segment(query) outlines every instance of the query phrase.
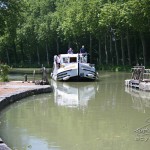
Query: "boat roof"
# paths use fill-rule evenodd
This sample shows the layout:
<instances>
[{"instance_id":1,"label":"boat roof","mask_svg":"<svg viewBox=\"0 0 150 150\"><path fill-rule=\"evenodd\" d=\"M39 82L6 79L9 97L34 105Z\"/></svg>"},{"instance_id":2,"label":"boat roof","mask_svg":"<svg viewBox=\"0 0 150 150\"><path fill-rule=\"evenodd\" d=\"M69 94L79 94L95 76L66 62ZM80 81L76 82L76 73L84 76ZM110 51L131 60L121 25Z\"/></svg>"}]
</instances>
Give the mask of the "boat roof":
<instances>
[{"instance_id":1,"label":"boat roof","mask_svg":"<svg viewBox=\"0 0 150 150\"><path fill-rule=\"evenodd\" d=\"M78 57L79 54L78 53L76 54L60 54L60 57Z\"/></svg>"}]
</instances>

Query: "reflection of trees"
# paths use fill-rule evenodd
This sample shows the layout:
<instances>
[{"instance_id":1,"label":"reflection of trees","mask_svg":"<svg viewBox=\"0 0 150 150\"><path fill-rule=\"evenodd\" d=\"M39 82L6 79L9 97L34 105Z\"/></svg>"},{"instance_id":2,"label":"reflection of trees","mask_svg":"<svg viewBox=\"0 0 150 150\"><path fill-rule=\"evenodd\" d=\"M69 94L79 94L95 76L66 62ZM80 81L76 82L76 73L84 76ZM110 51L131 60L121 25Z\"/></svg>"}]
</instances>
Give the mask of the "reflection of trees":
<instances>
[{"instance_id":1,"label":"reflection of trees","mask_svg":"<svg viewBox=\"0 0 150 150\"><path fill-rule=\"evenodd\" d=\"M104 150L109 149L113 150L142 149L148 149L149 145L148 142L138 144L137 142L135 145L133 131L144 122L140 120L144 120L142 114L137 113L131 106L131 102L130 95L124 92L124 79L125 79L123 74L115 74L111 73L106 77L102 77L99 83L99 88L97 92L95 92L95 97L93 97L88 101L88 105L87 109L80 109L64 107L58 107L54 101L54 93L35 96L29 97L26 101L17 103L13 105L6 111L0 119L5 121L3 121L4 131L0 130L0 136L2 132L4 132L12 135L10 141L11 145L15 145L20 150L22 145L28 145L33 144L30 142L33 137L37 139L45 142L49 147L56 146L60 146L59 150L75 150L79 149L86 150L97 150L101 149Z\"/></svg>"},{"instance_id":2,"label":"reflection of trees","mask_svg":"<svg viewBox=\"0 0 150 150\"><path fill-rule=\"evenodd\" d=\"M83 150L98 149L105 147L106 149L110 147L119 147L120 144L123 145L125 140L127 143L128 135L129 130L125 127L126 132L122 128L122 124L124 124L124 121L121 116L116 114L112 109L109 111L104 112L104 110L100 111L100 107L93 101L91 101L89 108L84 110L84 112L80 109L69 108L65 107L58 107L54 104L53 99L53 95L36 96L28 99L28 101L22 103L18 103L14 108L7 110L10 111L6 113L6 120L10 121L4 124L6 127L4 133L9 129L9 134L12 134L11 138L14 146L15 144L18 149L21 149L21 145L30 145L30 136L35 137L38 139L45 139L45 142L49 143L49 147L52 146L60 146L62 150L74 150L79 148ZM119 143L116 145L114 145L115 142ZM118 115L115 118L114 115Z\"/></svg>"},{"instance_id":3,"label":"reflection of trees","mask_svg":"<svg viewBox=\"0 0 150 150\"><path fill-rule=\"evenodd\" d=\"M109 76L107 76L108 73L101 75L102 76L101 79L99 92L98 92L96 97L99 98L98 103L102 103L100 104L99 104L101 108L105 110L108 109L116 109L118 104L119 105L122 104L124 97L124 91L122 89L124 83L125 75L120 73L109 73Z\"/></svg>"},{"instance_id":4,"label":"reflection of trees","mask_svg":"<svg viewBox=\"0 0 150 150\"><path fill-rule=\"evenodd\" d=\"M125 91L131 95L132 100L133 104L133 108L137 109L139 111L145 112L147 107L149 108L150 106L150 93L145 91L141 91L134 88L127 87L126 86Z\"/></svg>"}]
</instances>

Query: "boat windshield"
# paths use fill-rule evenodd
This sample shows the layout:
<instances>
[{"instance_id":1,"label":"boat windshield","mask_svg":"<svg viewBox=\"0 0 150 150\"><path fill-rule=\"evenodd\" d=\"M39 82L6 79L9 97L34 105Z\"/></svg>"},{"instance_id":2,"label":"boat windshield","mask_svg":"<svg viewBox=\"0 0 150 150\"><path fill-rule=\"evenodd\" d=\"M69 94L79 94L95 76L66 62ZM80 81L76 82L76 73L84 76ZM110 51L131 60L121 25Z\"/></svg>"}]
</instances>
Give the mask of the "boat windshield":
<instances>
[{"instance_id":1,"label":"boat windshield","mask_svg":"<svg viewBox=\"0 0 150 150\"><path fill-rule=\"evenodd\" d=\"M76 63L77 61L77 57L63 57L62 61L64 62L62 63Z\"/></svg>"},{"instance_id":2,"label":"boat windshield","mask_svg":"<svg viewBox=\"0 0 150 150\"><path fill-rule=\"evenodd\" d=\"M67 57L65 57L61 60L63 60L63 63L69 63L69 58Z\"/></svg>"},{"instance_id":3,"label":"boat windshield","mask_svg":"<svg viewBox=\"0 0 150 150\"><path fill-rule=\"evenodd\" d=\"M63 54L65 55L61 55L61 63L77 63L79 61L81 63L87 63L87 54L79 54L67 55Z\"/></svg>"},{"instance_id":4,"label":"boat windshield","mask_svg":"<svg viewBox=\"0 0 150 150\"><path fill-rule=\"evenodd\" d=\"M77 57L70 57L70 63L72 63L77 62Z\"/></svg>"}]
</instances>

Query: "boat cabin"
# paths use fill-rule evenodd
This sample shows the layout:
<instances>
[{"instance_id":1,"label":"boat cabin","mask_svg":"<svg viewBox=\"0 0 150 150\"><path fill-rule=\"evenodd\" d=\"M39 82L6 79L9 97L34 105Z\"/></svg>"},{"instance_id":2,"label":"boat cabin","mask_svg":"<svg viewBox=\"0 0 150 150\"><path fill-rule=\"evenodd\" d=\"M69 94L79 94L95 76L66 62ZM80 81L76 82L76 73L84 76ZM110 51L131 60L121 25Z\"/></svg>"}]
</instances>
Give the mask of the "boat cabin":
<instances>
[{"instance_id":1,"label":"boat cabin","mask_svg":"<svg viewBox=\"0 0 150 150\"><path fill-rule=\"evenodd\" d=\"M87 63L87 54L61 54L60 57L60 64L75 63L79 63L77 62L82 63Z\"/></svg>"},{"instance_id":2,"label":"boat cabin","mask_svg":"<svg viewBox=\"0 0 150 150\"><path fill-rule=\"evenodd\" d=\"M78 80L95 80L96 78L95 64L92 64L88 63L88 59L87 55L89 54L85 53L83 54L61 54L58 56L55 55L54 58L54 65L53 70L51 74L52 78L55 80L71 80L73 79Z\"/></svg>"}]
</instances>

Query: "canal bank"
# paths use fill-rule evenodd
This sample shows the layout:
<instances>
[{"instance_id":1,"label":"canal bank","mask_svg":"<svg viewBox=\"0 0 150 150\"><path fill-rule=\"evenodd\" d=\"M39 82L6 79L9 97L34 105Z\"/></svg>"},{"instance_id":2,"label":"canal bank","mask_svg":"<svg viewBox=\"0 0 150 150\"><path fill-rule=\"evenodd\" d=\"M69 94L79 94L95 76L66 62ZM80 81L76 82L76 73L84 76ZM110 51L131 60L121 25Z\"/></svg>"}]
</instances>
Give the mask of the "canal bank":
<instances>
[{"instance_id":1,"label":"canal bank","mask_svg":"<svg viewBox=\"0 0 150 150\"><path fill-rule=\"evenodd\" d=\"M35 83L29 82L16 81L13 81L9 82L1 82L0 85L0 111L9 105L26 97L38 94L47 93L53 92L52 91L52 87L49 85L35 85ZM11 149L7 147L1 139L2 142L0 142L0 150L9 150Z\"/></svg>"}]
</instances>

